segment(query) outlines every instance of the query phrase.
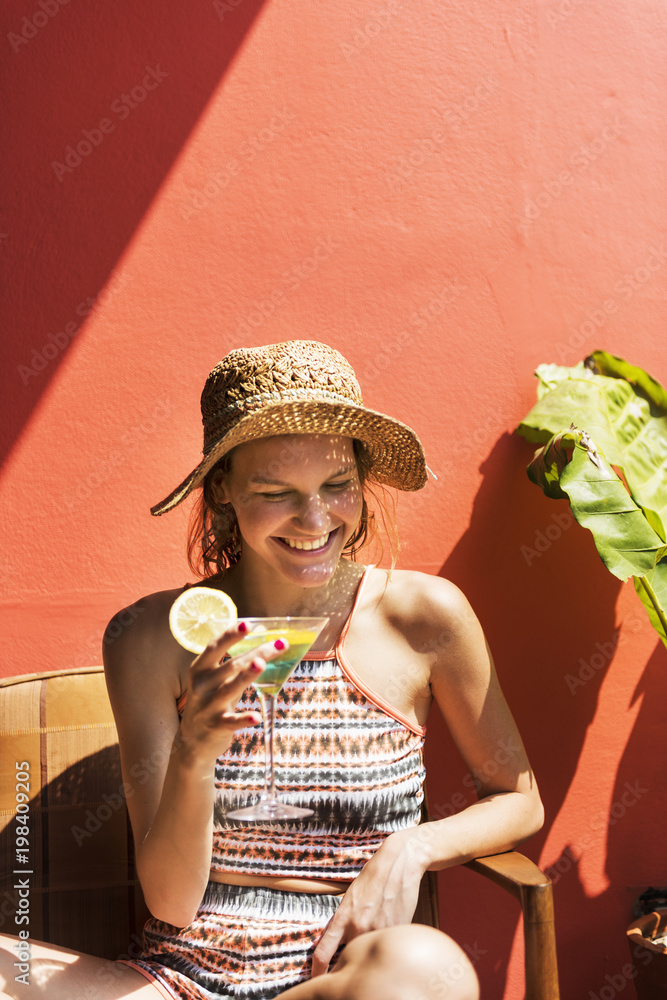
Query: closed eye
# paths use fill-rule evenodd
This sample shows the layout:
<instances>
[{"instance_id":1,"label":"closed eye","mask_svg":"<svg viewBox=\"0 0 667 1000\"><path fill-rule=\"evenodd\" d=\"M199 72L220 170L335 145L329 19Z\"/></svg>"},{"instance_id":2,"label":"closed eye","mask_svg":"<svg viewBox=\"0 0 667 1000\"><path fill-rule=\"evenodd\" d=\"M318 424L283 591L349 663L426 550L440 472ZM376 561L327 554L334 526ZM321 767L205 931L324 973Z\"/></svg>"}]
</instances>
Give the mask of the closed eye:
<instances>
[{"instance_id":1,"label":"closed eye","mask_svg":"<svg viewBox=\"0 0 667 1000\"><path fill-rule=\"evenodd\" d=\"M343 482L331 483L326 484L326 488L334 490L342 490L352 485L355 480L349 479Z\"/></svg>"},{"instance_id":2,"label":"closed eye","mask_svg":"<svg viewBox=\"0 0 667 1000\"><path fill-rule=\"evenodd\" d=\"M325 484L325 488L334 491L341 491L351 486L355 482L353 479L349 479L342 482L330 483ZM291 495L292 491L284 491L260 494L269 501L280 501Z\"/></svg>"}]
</instances>

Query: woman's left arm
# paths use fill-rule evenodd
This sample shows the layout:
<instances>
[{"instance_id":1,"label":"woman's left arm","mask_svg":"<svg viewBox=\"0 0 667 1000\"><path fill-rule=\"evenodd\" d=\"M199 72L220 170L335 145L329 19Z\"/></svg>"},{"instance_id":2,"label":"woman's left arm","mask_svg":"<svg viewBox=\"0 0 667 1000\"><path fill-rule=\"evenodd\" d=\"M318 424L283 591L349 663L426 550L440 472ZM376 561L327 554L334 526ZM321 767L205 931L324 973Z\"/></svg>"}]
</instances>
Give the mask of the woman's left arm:
<instances>
[{"instance_id":1,"label":"woman's left arm","mask_svg":"<svg viewBox=\"0 0 667 1000\"><path fill-rule=\"evenodd\" d=\"M517 728L501 690L486 640L479 622L463 594L445 579L413 574L420 579L412 600L403 602L404 629L415 648L425 650L430 664L430 688L474 781L479 800L454 815L390 835L354 881L316 949L312 974L324 973L337 946L368 930L411 921L417 904L420 881L425 871L444 869L479 857L509 850L539 830L544 818L539 793Z\"/></svg>"},{"instance_id":2,"label":"woman's left arm","mask_svg":"<svg viewBox=\"0 0 667 1000\"><path fill-rule=\"evenodd\" d=\"M544 816L539 792L518 730L500 687L490 651L479 622L464 595L448 581L432 578L439 585L431 589L434 610L440 608L441 619L445 624L433 655L431 674L431 690L473 779L479 800L460 812L417 829L415 835L423 842L428 869L437 870L483 856L509 850L541 829Z\"/></svg>"}]
</instances>

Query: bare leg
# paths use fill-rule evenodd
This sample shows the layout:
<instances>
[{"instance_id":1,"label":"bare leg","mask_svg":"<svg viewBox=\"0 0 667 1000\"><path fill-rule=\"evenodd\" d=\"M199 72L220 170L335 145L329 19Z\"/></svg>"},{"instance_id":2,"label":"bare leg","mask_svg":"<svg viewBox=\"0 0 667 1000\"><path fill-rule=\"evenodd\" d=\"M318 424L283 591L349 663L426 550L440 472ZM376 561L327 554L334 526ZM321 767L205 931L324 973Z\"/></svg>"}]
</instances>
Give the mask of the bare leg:
<instances>
[{"instance_id":1,"label":"bare leg","mask_svg":"<svg viewBox=\"0 0 667 1000\"><path fill-rule=\"evenodd\" d=\"M28 982L16 981L15 976L20 975L20 970L13 965L18 959L15 949L18 939L8 935L0 935L0 1000L87 1000L159 1000L162 994L137 971L121 964L51 945L30 941L30 953Z\"/></svg>"},{"instance_id":2,"label":"bare leg","mask_svg":"<svg viewBox=\"0 0 667 1000\"><path fill-rule=\"evenodd\" d=\"M281 994L281 1000L424 1000L480 1000L477 977L467 956L451 938L432 928L421 925L405 925L362 934L347 946L334 970L328 974L298 985Z\"/></svg>"},{"instance_id":3,"label":"bare leg","mask_svg":"<svg viewBox=\"0 0 667 1000\"><path fill-rule=\"evenodd\" d=\"M420 925L407 925L363 934L347 946L334 970L330 973L287 990L280 996L286 1000L444 1000L479 1000L477 978L467 956L449 937L434 929ZM16 938L0 934L0 1000L141 1000L158 1000L163 995L138 972L124 965L50 945L31 941L29 984L15 982Z\"/></svg>"}]
</instances>

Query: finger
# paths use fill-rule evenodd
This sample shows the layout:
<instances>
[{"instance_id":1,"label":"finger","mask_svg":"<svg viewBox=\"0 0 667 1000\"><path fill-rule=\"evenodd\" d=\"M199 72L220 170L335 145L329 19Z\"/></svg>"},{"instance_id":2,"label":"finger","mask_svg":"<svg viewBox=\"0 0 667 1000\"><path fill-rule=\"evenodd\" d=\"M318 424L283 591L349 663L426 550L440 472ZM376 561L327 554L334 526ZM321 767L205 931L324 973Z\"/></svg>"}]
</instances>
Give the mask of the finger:
<instances>
[{"instance_id":1,"label":"finger","mask_svg":"<svg viewBox=\"0 0 667 1000\"><path fill-rule=\"evenodd\" d=\"M218 664L227 651L227 650L241 639L248 634L248 624L241 620L233 623L221 633L219 637L209 642L203 651L194 660L192 665L200 664L208 666Z\"/></svg>"},{"instance_id":2,"label":"finger","mask_svg":"<svg viewBox=\"0 0 667 1000\"><path fill-rule=\"evenodd\" d=\"M256 660L268 660L277 656L288 647L287 640L279 639L223 660L224 648L234 644L238 639L239 629L230 629L218 639L209 644L204 651L193 662L190 667L190 678L188 686L193 690L214 692L224 679L233 679L242 672L247 672ZM251 677L245 683L250 683Z\"/></svg>"},{"instance_id":3,"label":"finger","mask_svg":"<svg viewBox=\"0 0 667 1000\"><path fill-rule=\"evenodd\" d=\"M274 641L270 641L232 658L225 665L228 671L228 680L233 681L237 675L240 676L252 674L254 668L259 664L265 669L268 662L276 658L288 648L288 643L283 638L279 638Z\"/></svg>"},{"instance_id":4,"label":"finger","mask_svg":"<svg viewBox=\"0 0 667 1000\"><path fill-rule=\"evenodd\" d=\"M219 719L219 727L232 731L261 724L262 720L261 712L221 712Z\"/></svg>"},{"instance_id":5,"label":"finger","mask_svg":"<svg viewBox=\"0 0 667 1000\"><path fill-rule=\"evenodd\" d=\"M274 659L284 652L288 644L282 639L277 640L266 643L250 651L243 653L222 665L225 671L224 675L220 674L220 687L230 696L232 692L243 691L248 684L252 683L260 672L266 668L268 662Z\"/></svg>"},{"instance_id":6,"label":"finger","mask_svg":"<svg viewBox=\"0 0 667 1000\"><path fill-rule=\"evenodd\" d=\"M343 933L334 917L325 930L313 954L312 965L312 978L327 973L331 960L337 949L343 940Z\"/></svg>"},{"instance_id":7,"label":"finger","mask_svg":"<svg viewBox=\"0 0 667 1000\"><path fill-rule=\"evenodd\" d=\"M230 674L219 682L207 703L214 709L219 702L221 711L229 706L230 702L235 704L247 688L262 674L266 667L266 661L256 654L250 664L244 669L239 669L235 672Z\"/></svg>"},{"instance_id":8,"label":"finger","mask_svg":"<svg viewBox=\"0 0 667 1000\"><path fill-rule=\"evenodd\" d=\"M283 638L269 641L252 649L238 654L232 658L231 663L234 665L238 665L240 669L245 669L255 657L260 657L267 661L276 657L290 647L287 640Z\"/></svg>"},{"instance_id":9,"label":"finger","mask_svg":"<svg viewBox=\"0 0 667 1000\"><path fill-rule=\"evenodd\" d=\"M266 667L267 662L283 653L289 644L284 640L279 638L217 665L213 665L206 668L199 667L189 678L189 689L208 707L216 708L216 702L220 703L220 710L226 709L231 701L237 701L245 689L256 680Z\"/></svg>"},{"instance_id":10,"label":"finger","mask_svg":"<svg viewBox=\"0 0 667 1000\"><path fill-rule=\"evenodd\" d=\"M235 658L237 670L228 674L219 684L216 690L212 694L207 704L215 708L218 702L222 710L231 702L236 702L249 685L256 681L266 668L267 662L276 657L284 650L287 644L284 640L280 639L262 645L244 656ZM244 661L251 658L247 666L243 666Z\"/></svg>"}]
</instances>

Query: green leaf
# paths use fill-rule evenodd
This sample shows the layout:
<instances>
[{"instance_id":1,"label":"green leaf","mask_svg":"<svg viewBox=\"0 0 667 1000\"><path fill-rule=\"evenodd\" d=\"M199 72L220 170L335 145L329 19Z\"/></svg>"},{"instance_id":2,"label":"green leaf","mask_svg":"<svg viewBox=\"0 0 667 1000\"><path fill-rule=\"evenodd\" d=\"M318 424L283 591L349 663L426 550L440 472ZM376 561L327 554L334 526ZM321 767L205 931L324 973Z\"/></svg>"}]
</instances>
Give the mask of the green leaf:
<instances>
[{"instance_id":1,"label":"green leaf","mask_svg":"<svg viewBox=\"0 0 667 1000\"><path fill-rule=\"evenodd\" d=\"M597 371L602 375L625 379L629 382L634 384L644 393L646 398L656 406L662 413L667 412L667 391L644 370L625 361L620 357L599 350L592 353L591 358Z\"/></svg>"},{"instance_id":2,"label":"green leaf","mask_svg":"<svg viewBox=\"0 0 667 1000\"><path fill-rule=\"evenodd\" d=\"M546 495L554 498L567 497L576 520L591 532L599 555L609 571L622 580L633 577L635 588L647 611L650 620L663 642L667 645L667 546L653 529L642 511L633 501L619 477L587 433L572 427L555 435L538 451L528 467L529 478L544 490ZM566 449L566 445L574 446L570 455Z\"/></svg>"},{"instance_id":3,"label":"green leaf","mask_svg":"<svg viewBox=\"0 0 667 1000\"><path fill-rule=\"evenodd\" d=\"M667 392L651 375L621 358L604 351L597 351L574 368L542 364L538 369L538 401L517 430L530 441L543 443L528 468L529 477L551 497L568 496L576 520L592 532L598 553L611 573L624 580L632 574L636 590L661 640L667 645L667 436Z\"/></svg>"},{"instance_id":4,"label":"green leaf","mask_svg":"<svg viewBox=\"0 0 667 1000\"><path fill-rule=\"evenodd\" d=\"M609 570L622 581L632 576L643 576L653 570L657 561L667 554L667 546L650 525L643 512L633 501L617 474L586 434L582 433L574 448L571 459L560 475L560 486L569 499L574 516L581 525L591 531L600 557Z\"/></svg>"},{"instance_id":5,"label":"green leaf","mask_svg":"<svg viewBox=\"0 0 667 1000\"><path fill-rule=\"evenodd\" d=\"M667 647L667 560L663 559L650 571L642 577L634 577L634 586L647 611L650 620L663 642Z\"/></svg>"},{"instance_id":6,"label":"green leaf","mask_svg":"<svg viewBox=\"0 0 667 1000\"><path fill-rule=\"evenodd\" d=\"M557 386L561 382L570 378L574 379L579 378L590 378L591 375L583 362L580 362L572 368L563 367L553 364L542 364L536 369L535 373L539 381L537 389L538 400L542 399L545 395Z\"/></svg>"},{"instance_id":7,"label":"green leaf","mask_svg":"<svg viewBox=\"0 0 667 1000\"><path fill-rule=\"evenodd\" d=\"M528 475L531 481L540 486L548 497L557 499L566 498L567 494L562 490L559 484L561 475L569 460L569 456L564 444L568 443L572 446L575 440L571 431L564 431L553 436L544 448L538 450L527 468Z\"/></svg>"},{"instance_id":8,"label":"green leaf","mask_svg":"<svg viewBox=\"0 0 667 1000\"><path fill-rule=\"evenodd\" d=\"M538 402L520 424L518 432L531 441L544 443L573 423L587 432L611 465L621 470L636 505L642 509L651 526L664 542L667 538L667 394L661 385L643 370L607 352L597 351L590 358L573 368L545 365L538 369Z\"/></svg>"}]
</instances>

